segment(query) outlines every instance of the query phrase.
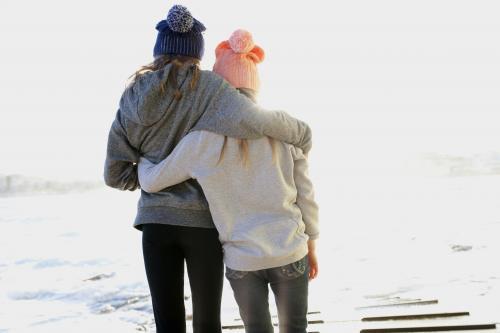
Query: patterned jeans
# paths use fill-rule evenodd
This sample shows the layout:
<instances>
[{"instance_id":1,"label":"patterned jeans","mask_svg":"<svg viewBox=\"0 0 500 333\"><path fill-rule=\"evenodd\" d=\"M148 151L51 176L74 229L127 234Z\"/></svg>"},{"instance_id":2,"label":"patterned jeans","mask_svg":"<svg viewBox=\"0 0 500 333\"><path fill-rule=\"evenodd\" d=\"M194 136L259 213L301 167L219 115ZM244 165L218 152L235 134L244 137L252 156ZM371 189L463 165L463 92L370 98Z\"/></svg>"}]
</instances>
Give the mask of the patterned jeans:
<instances>
[{"instance_id":1,"label":"patterned jeans","mask_svg":"<svg viewBox=\"0 0 500 333\"><path fill-rule=\"evenodd\" d=\"M270 333L274 332L270 316L268 298L269 294L268 287L269 284L274 294L278 311L280 333L305 333L307 326L308 288L308 277L309 265L307 256L298 261L284 266L255 271L237 271L226 267L226 277L230 282L245 328L246 333Z\"/></svg>"}]
</instances>

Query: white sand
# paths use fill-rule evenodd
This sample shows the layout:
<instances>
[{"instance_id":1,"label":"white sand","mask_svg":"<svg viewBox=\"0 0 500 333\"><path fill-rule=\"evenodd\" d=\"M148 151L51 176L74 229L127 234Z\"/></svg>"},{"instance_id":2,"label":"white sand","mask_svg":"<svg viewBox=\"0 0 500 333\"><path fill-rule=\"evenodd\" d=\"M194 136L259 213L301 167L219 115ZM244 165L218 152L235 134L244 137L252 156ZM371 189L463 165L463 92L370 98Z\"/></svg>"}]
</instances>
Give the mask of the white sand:
<instances>
[{"instance_id":1,"label":"white sand","mask_svg":"<svg viewBox=\"0 0 500 333\"><path fill-rule=\"evenodd\" d=\"M471 321L500 322L500 266L497 261L500 254L500 207L500 176L478 176L447 178L397 178L364 177L333 179L337 187L326 190L319 185L318 196L321 207L322 234L319 245L320 277L311 284L310 310L323 312L310 318L337 322L323 325L356 332L360 327L359 319L364 315L388 313L386 309L356 310L359 306L379 304L389 297L439 299L439 305L424 308L391 308L390 313L438 311L472 311ZM142 260L140 232L132 228L137 193L124 193L105 189L77 194L0 198L0 224L3 228L0 238L0 332L63 332L70 328L72 332L106 331L135 332L153 328L153 317ZM223 302L223 323L235 323L238 316L230 288L226 283ZM100 279L85 280L103 273ZM190 300L185 303L190 312Z\"/></svg>"}]
</instances>

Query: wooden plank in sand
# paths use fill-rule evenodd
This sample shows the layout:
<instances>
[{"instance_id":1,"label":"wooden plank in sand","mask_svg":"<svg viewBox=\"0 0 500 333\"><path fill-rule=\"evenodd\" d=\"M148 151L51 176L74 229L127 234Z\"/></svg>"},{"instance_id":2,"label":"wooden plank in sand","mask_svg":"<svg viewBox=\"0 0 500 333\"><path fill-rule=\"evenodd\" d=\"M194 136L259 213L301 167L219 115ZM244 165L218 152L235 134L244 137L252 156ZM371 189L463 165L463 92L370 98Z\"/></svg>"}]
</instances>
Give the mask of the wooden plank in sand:
<instances>
[{"instance_id":1,"label":"wooden plank in sand","mask_svg":"<svg viewBox=\"0 0 500 333\"><path fill-rule=\"evenodd\" d=\"M450 312L448 313L436 313L422 314L404 315L388 316L368 317L362 318L362 321L379 321L400 320L412 320L429 319L446 318L451 317L468 316L471 314L468 312Z\"/></svg>"},{"instance_id":2,"label":"wooden plank in sand","mask_svg":"<svg viewBox=\"0 0 500 333\"><path fill-rule=\"evenodd\" d=\"M452 331L477 330L496 329L496 324L480 324L476 325L461 325L439 326L411 327L391 328L369 329L364 329L359 332L361 333L395 333L418 332L429 332Z\"/></svg>"},{"instance_id":3,"label":"wooden plank in sand","mask_svg":"<svg viewBox=\"0 0 500 333\"><path fill-rule=\"evenodd\" d=\"M424 305L437 304L439 300L426 300L424 301L404 302L391 303L387 304L382 304L366 306L358 307L355 309L364 309L377 308L392 307L405 306Z\"/></svg>"}]
</instances>

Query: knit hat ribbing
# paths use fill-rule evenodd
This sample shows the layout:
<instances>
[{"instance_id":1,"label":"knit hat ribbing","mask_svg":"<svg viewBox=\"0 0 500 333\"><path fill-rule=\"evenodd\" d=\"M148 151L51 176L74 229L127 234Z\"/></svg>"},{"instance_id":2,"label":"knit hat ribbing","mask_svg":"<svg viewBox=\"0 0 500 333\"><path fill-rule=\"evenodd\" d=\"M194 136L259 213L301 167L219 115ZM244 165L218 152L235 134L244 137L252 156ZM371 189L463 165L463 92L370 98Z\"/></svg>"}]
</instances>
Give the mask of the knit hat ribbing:
<instances>
[{"instance_id":1,"label":"knit hat ribbing","mask_svg":"<svg viewBox=\"0 0 500 333\"><path fill-rule=\"evenodd\" d=\"M260 87L260 82L256 64L262 62L265 56L264 50L254 43L251 33L242 29L234 31L229 40L220 43L216 49L216 61L214 65L213 71L224 78L236 88L246 88L258 91Z\"/></svg>"},{"instance_id":2,"label":"knit hat ribbing","mask_svg":"<svg viewBox=\"0 0 500 333\"><path fill-rule=\"evenodd\" d=\"M204 41L202 32L206 30L205 26L193 17L187 8L181 5L174 5L169 11L166 19L159 22L156 26L158 34L153 53L154 57L161 55L181 55L193 57L201 60L204 52Z\"/></svg>"}]
</instances>

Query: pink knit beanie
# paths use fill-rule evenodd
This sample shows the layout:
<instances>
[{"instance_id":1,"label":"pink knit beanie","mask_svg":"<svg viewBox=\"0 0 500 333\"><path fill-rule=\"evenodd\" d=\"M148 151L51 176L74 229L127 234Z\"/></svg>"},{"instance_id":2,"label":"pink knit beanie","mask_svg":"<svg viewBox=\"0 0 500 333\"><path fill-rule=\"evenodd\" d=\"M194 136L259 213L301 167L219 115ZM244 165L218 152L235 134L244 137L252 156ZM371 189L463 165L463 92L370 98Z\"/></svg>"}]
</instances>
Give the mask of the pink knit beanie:
<instances>
[{"instance_id":1,"label":"pink knit beanie","mask_svg":"<svg viewBox=\"0 0 500 333\"><path fill-rule=\"evenodd\" d=\"M242 29L234 31L229 40L220 43L216 49L216 61L214 65L213 71L221 76L237 88L246 88L258 91L260 86L260 82L256 65L264 60L264 50L254 44L251 33Z\"/></svg>"}]
</instances>

